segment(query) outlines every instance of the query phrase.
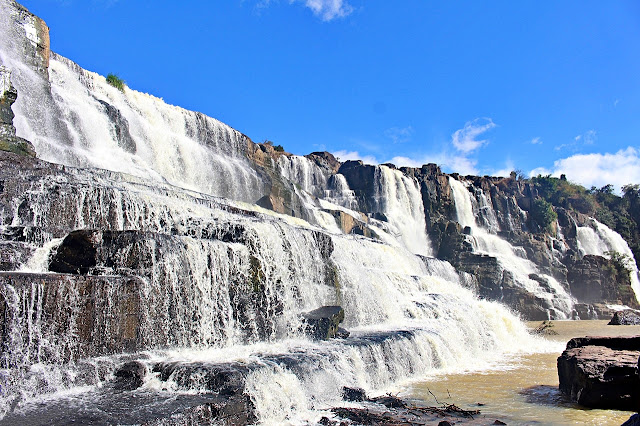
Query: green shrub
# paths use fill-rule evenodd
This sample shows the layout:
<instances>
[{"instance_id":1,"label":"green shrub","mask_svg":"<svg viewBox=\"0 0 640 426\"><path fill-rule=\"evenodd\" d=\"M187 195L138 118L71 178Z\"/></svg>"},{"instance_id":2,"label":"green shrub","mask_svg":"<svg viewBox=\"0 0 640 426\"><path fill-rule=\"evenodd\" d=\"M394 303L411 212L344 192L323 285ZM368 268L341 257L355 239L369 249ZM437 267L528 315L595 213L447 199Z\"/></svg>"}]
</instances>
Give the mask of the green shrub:
<instances>
[{"instance_id":1,"label":"green shrub","mask_svg":"<svg viewBox=\"0 0 640 426\"><path fill-rule=\"evenodd\" d=\"M531 210L530 212L532 220L537 223L541 230L546 231L553 231L553 225L557 219L557 215L553 208L551 204L543 199L539 198L533 201Z\"/></svg>"},{"instance_id":2,"label":"green shrub","mask_svg":"<svg viewBox=\"0 0 640 426\"><path fill-rule=\"evenodd\" d=\"M284 148L280 145L275 145L274 148L275 151L278 152L284 152Z\"/></svg>"},{"instance_id":3,"label":"green shrub","mask_svg":"<svg viewBox=\"0 0 640 426\"><path fill-rule=\"evenodd\" d=\"M616 251L608 251L603 254L609 257L618 274L622 274L629 279L631 277L633 261L630 256Z\"/></svg>"},{"instance_id":4,"label":"green shrub","mask_svg":"<svg viewBox=\"0 0 640 426\"><path fill-rule=\"evenodd\" d=\"M124 93L125 83L126 82L115 74L111 73L109 73L106 78L107 83Z\"/></svg>"}]
</instances>

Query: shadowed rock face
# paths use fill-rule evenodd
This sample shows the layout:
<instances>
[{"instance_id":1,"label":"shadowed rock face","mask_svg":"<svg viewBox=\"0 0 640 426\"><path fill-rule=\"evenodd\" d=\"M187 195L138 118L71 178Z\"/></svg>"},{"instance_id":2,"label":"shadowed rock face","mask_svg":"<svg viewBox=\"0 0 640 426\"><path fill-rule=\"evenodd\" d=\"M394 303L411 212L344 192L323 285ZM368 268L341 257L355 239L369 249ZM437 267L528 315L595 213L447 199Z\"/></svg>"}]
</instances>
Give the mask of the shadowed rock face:
<instances>
[{"instance_id":1,"label":"shadowed rock face","mask_svg":"<svg viewBox=\"0 0 640 426\"><path fill-rule=\"evenodd\" d=\"M640 354L640 336L632 337L589 337L572 339L567 343L567 348L557 360L560 391L579 404L591 408L600 408L619 409L637 411L640 407L640 379L638 375L638 361Z\"/></svg>"},{"instance_id":2,"label":"shadowed rock face","mask_svg":"<svg viewBox=\"0 0 640 426\"><path fill-rule=\"evenodd\" d=\"M27 362L65 362L73 359L142 349L143 340L139 329L143 320L140 307L140 282L134 277L107 277L1 272L0 277L0 299L2 303L2 366L7 368ZM33 359L24 359L24 354L29 354Z\"/></svg>"},{"instance_id":3,"label":"shadowed rock face","mask_svg":"<svg viewBox=\"0 0 640 426\"><path fill-rule=\"evenodd\" d=\"M14 114L11 107L17 99L18 95L17 91L11 82L11 71L0 63L0 150L14 153L31 157L35 157L36 154L33 145L28 141L22 138L16 136L16 130L13 124Z\"/></svg>"},{"instance_id":4,"label":"shadowed rock face","mask_svg":"<svg viewBox=\"0 0 640 426\"><path fill-rule=\"evenodd\" d=\"M572 293L578 301L585 303L600 303L603 301L612 301L618 300L623 304L633 308L640 307L631 288L628 274L620 273L615 267L614 263L608 259L600 256L591 255L587 255L580 259L572 259L567 262L568 270L567 278Z\"/></svg>"}]
</instances>

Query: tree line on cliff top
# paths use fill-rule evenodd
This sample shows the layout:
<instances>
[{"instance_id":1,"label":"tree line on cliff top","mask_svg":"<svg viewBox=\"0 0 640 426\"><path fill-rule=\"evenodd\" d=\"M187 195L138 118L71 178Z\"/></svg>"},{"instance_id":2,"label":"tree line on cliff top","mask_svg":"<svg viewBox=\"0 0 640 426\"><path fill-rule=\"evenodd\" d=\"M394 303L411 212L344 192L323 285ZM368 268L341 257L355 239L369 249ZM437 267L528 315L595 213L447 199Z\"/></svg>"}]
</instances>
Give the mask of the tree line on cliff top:
<instances>
[{"instance_id":1,"label":"tree line on cliff top","mask_svg":"<svg viewBox=\"0 0 640 426\"><path fill-rule=\"evenodd\" d=\"M640 184L629 184L622 187L622 196L615 194L613 185L606 185L600 188L592 187L588 189L568 181L564 175L559 178L539 175L528 179L536 188L541 199L534 211L542 227L551 220L555 221L554 215L548 212L551 205L579 212L595 218L620 234L628 243L636 259L640 259Z\"/></svg>"}]
</instances>

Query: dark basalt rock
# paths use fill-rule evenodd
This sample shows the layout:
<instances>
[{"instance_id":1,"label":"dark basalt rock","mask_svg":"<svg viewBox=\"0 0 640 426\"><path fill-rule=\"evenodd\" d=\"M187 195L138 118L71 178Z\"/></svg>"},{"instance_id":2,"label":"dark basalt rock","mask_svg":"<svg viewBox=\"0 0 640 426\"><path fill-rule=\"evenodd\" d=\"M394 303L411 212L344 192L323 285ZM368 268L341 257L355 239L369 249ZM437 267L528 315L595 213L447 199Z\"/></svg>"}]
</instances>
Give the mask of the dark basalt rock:
<instances>
[{"instance_id":1,"label":"dark basalt rock","mask_svg":"<svg viewBox=\"0 0 640 426\"><path fill-rule=\"evenodd\" d=\"M182 363L174 362L156 364L153 368L153 372L158 373L160 381L172 380L177 386L187 389L200 388L212 393L222 398L219 403L211 405L209 416L212 421L211 424L250 424L256 421L255 407L249 395L244 392L247 374L260 366L237 363L225 363L221 364L205 363Z\"/></svg>"},{"instance_id":2,"label":"dark basalt rock","mask_svg":"<svg viewBox=\"0 0 640 426\"><path fill-rule=\"evenodd\" d=\"M640 325L640 315L638 312L631 310L625 310L623 311L619 311L614 314L608 325Z\"/></svg>"},{"instance_id":3,"label":"dark basalt rock","mask_svg":"<svg viewBox=\"0 0 640 426\"><path fill-rule=\"evenodd\" d=\"M16 270L29 259L33 252L32 246L21 242L5 241L0 241L0 271L7 271Z\"/></svg>"},{"instance_id":4,"label":"dark basalt rock","mask_svg":"<svg viewBox=\"0 0 640 426\"><path fill-rule=\"evenodd\" d=\"M587 303L595 303L608 301L615 304L625 305L634 308L640 308L631 287L628 275L619 272L611 260L601 256L587 255L580 259L567 259L567 265L568 269L567 278L572 295L580 302Z\"/></svg>"},{"instance_id":5,"label":"dark basalt rock","mask_svg":"<svg viewBox=\"0 0 640 426\"><path fill-rule=\"evenodd\" d=\"M341 327L339 327L336 334L335 338L345 339L349 337L350 336L350 332L347 330Z\"/></svg>"},{"instance_id":6,"label":"dark basalt rock","mask_svg":"<svg viewBox=\"0 0 640 426\"><path fill-rule=\"evenodd\" d=\"M365 391L361 388L343 387L342 396L343 400L353 402L358 402L367 401L368 399Z\"/></svg>"},{"instance_id":7,"label":"dark basalt rock","mask_svg":"<svg viewBox=\"0 0 640 426\"><path fill-rule=\"evenodd\" d=\"M339 325L344 319L344 310L339 306L325 306L304 314L303 313L304 330L306 334L315 339L324 340L334 338L337 336L339 329Z\"/></svg>"},{"instance_id":8,"label":"dark basalt rock","mask_svg":"<svg viewBox=\"0 0 640 426\"><path fill-rule=\"evenodd\" d=\"M602 337L598 336L590 336L586 337L572 338L567 344L566 350L588 346L601 346L616 350L629 350L631 351L640 350L640 336L633 336L611 337L606 336Z\"/></svg>"},{"instance_id":9,"label":"dark basalt rock","mask_svg":"<svg viewBox=\"0 0 640 426\"><path fill-rule=\"evenodd\" d=\"M143 383L147 370L146 365L138 361L129 361L122 365L115 371L114 375L116 378L116 388L120 390L132 390L140 387Z\"/></svg>"},{"instance_id":10,"label":"dark basalt rock","mask_svg":"<svg viewBox=\"0 0 640 426\"><path fill-rule=\"evenodd\" d=\"M628 420L624 422L621 426L640 426L640 414L633 414Z\"/></svg>"},{"instance_id":11,"label":"dark basalt rock","mask_svg":"<svg viewBox=\"0 0 640 426\"><path fill-rule=\"evenodd\" d=\"M567 343L567 348L558 359L557 365L561 392L579 404L591 408L601 408L631 410L636 411L640 409L640 379L638 375L638 359L640 355L640 335L631 337L589 337L572 339Z\"/></svg>"},{"instance_id":12,"label":"dark basalt rock","mask_svg":"<svg viewBox=\"0 0 640 426\"><path fill-rule=\"evenodd\" d=\"M81 230L79 231L74 231L67 235L51 260L49 266L49 270L53 272L77 274L87 274L91 268L95 267L97 263L97 249L102 243L102 233L98 231L93 231Z\"/></svg>"},{"instance_id":13,"label":"dark basalt rock","mask_svg":"<svg viewBox=\"0 0 640 426\"><path fill-rule=\"evenodd\" d=\"M113 125L112 130L118 145L130 153L135 154L137 150L136 144L129 131L129 122L122 116L121 112L117 108L106 102L98 99L98 101L104 108L107 116Z\"/></svg>"},{"instance_id":14,"label":"dark basalt rock","mask_svg":"<svg viewBox=\"0 0 640 426\"><path fill-rule=\"evenodd\" d=\"M28 141L22 138L16 136L16 130L13 124L14 114L11 106L17 100L18 94L16 88L12 85L10 80L11 72L7 67L0 65L0 151L6 151L25 156L31 157L35 157L36 153L32 144Z\"/></svg>"}]
</instances>

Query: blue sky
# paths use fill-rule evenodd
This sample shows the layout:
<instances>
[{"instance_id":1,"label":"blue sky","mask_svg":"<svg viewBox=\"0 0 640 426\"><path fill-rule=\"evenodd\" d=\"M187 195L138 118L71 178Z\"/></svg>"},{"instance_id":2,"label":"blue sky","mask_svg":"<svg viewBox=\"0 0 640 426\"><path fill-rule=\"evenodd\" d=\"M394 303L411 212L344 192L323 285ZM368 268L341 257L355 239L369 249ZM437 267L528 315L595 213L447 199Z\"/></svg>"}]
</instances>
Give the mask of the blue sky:
<instances>
[{"instance_id":1,"label":"blue sky","mask_svg":"<svg viewBox=\"0 0 640 426\"><path fill-rule=\"evenodd\" d=\"M569 179L585 185L640 183L640 1L535 1L319 0L233 0L177 2L161 0L22 0L22 4L46 21L51 29L51 49L100 74L117 73L134 89L162 97L166 102L210 114L259 142L268 139L297 155L325 149L344 159L361 158L368 162L393 162L399 165L441 164L444 170L475 174L503 174L515 168L526 173L566 173Z\"/></svg>"}]
</instances>

